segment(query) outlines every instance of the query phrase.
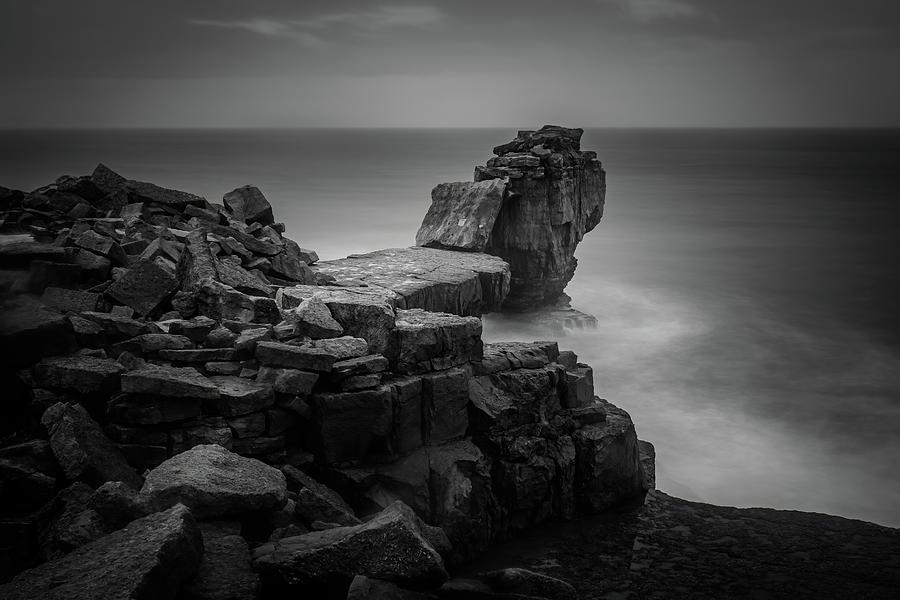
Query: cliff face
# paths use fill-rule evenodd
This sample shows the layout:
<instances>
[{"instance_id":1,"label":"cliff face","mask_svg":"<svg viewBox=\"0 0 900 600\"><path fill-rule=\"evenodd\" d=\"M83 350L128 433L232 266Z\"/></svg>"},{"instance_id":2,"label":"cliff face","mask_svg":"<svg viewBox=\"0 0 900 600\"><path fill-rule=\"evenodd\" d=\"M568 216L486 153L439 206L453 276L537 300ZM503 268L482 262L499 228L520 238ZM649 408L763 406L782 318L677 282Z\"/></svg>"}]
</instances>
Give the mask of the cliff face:
<instances>
[{"instance_id":1,"label":"cliff face","mask_svg":"<svg viewBox=\"0 0 900 600\"><path fill-rule=\"evenodd\" d=\"M432 205L422 224L416 239L418 245L484 252L501 257L511 266L510 292L503 307L509 310L522 310L552 303L560 298L564 289L573 276L577 263L574 254L578 244L599 222L602 217L606 191L605 174L594 152L580 150L580 140L583 130L546 126L537 131L520 131L515 139L494 149L495 157L475 169L475 183L441 184L432 193Z\"/></svg>"}]
</instances>

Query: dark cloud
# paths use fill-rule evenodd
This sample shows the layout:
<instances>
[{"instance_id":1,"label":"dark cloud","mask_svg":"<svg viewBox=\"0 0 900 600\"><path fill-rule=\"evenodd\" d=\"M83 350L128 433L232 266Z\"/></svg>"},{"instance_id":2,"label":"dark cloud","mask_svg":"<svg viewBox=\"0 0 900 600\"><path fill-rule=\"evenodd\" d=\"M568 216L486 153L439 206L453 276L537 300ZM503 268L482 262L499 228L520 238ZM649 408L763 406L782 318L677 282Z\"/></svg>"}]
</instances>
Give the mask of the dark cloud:
<instances>
[{"instance_id":1,"label":"dark cloud","mask_svg":"<svg viewBox=\"0 0 900 600\"><path fill-rule=\"evenodd\" d=\"M6 1L0 72L10 90L0 102L7 119L0 124L59 124L64 116L76 125L121 125L130 118L137 125L184 125L196 115L231 115L232 124L306 125L343 123L337 105L348 111L349 122L370 115L374 125L402 124L404 114L420 118L407 124L487 124L487 116L507 115L504 124L525 122L543 107L593 125L899 124L900 84L894 74L900 62L900 3L890 1L780 0L573 0L551 4L534 0L482 2L473 0L397 2L329 0L244 2L235 0L137 3L111 0L51 1ZM255 101L234 97L255 84ZM430 103L434 108L405 106L410 101Z\"/></svg>"}]
</instances>

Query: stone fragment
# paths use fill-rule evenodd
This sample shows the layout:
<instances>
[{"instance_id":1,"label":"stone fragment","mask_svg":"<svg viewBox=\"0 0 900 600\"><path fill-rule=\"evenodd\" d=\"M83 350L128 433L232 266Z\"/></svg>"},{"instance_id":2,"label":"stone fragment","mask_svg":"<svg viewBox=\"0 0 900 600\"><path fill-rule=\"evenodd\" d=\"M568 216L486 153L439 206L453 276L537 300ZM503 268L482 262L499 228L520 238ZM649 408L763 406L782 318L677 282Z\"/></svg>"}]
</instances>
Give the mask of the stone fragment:
<instances>
[{"instance_id":1,"label":"stone fragment","mask_svg":"<svg viewBox=\"0 0 900 600\"><path fill-rule=\"evenodd\" d=\"M262 364L270 366L320 372L327 372L331 370L337 357L327 350L318 348L302 347L276 342L257 342L255 357Z\"/></svg>"},{"instance_id":2,"label":"stone fragment","mask_svg":"<svg viewBox=\"0 0 900 600\"><path fill-rule=\"evenodd\" d=\"M274 223L274 218L271 205L259 189L254 186L246 185L235 189L224 195L223 200L226 209L230 211L237 220L249 223L257 222L266 225Z\"/></svg>"},{"instance_id":3,"label":"stone fragment","mask_svg":"<svg viewBox=\"0 0 900 600\"><path fill-rule=\"evenodd\" d=\"M328 307L320 298L313 296L302 301L299 306L287 313L286 318L296 324L298 334L310 337L314 339L339 337L343 332L343 327L333 317Z\"/></svg>"},{"instance_id":4,"label":"stone fragment","mask_svg":"<svg viewBox=\"0 0 900 600\"><path fill-rule=\"evenodd\" d=\"M140 477L129 467L124 457L81 405L57 403L46 410L41 420L50 435L50 446L68 480L79 479L96 486L108 481L120 481L138 488L141 484Z\"/></svg>"},{"instance_id":5,"label":"stone fragment","mask_svg":"<svg viewBox=\"0 0 900 600\"><path fill-rule=\"evenodd\" d=\"M269 341L272 337L272 330L267 327L262 328L256 328L246 329L240 332L234 344L235 351L242 356L252 356L255 352L257 343L261 341Z\"/></svg>"},{"instance_id":6,"label":"stone fragment","mask_svg":"<svg viewBox=\"0 0 900 600\"><path fill-rule=\"evenodd\" d=\"M590 366L581 364L574 369L566 370L566 393L562 403L565 408L578 408L587 406L592 403L594 398L593 371Z\"/></svg>"},{"instance_id":7,"label":"stone fragment","mask_svg":"<svg viewBox=\"0 0 900 600\"><path fill-rule=\"evenodd\" d=\"M264 366L260 368L257 378L257 381L273 386L275 391L282 394L286 394L304 396L312 392L314 386L319 378L319 374L293 369L277 368Z\"/></svg>"},{"instance_id":8,"label":"stone fragment","mask_svg":"<svg viewBox=\"0 0 900 600\"><path fill-rule=\"evenodd\" d=\"M233 347L238 335L226 328L221 326L218 326L210 332L204 342L204 346L207 348L229 348Z\"/></svg>"},{"instance_id":9,"label":"stone fragment","mask_svg":"<svg viewBox=\"0 0 900 600\"><path fill-rule=\"evenodd\" d=\"M216 321L206 316L199 316L188 320L174 321L169 326L169 333L179 335L183 335L195 343L201 343L216 325Z\"/></svg>"},{"instance_id":10,"label":"stone fragment","mask_svg":"<svg viewBox=\"0 0 900 600\"><path fill-rule=\"evenodd\" d=\"M127 260L125 252L117 242L109 237L101 235L94 230L88 230L83 233L75 240L75 246L88 250L106 258L115 266L127 266Z\"/></svg>"},{"instance_id":11,"label":"stone fragment","mask_svg":"<svg viewBox=\"0 0 900 600\"><path fill-rule=\"evenodd\" d=\"M242 267L234 261L214 259L218 276L218 280L223 284L231 287L242 293L254 296L270 297L272 293L271 289L268 283L262 280Z\"/></svg>"},{"instance_id":12,"label":"stone fragment","mask_svg":"<svg viewBox=\"0 0 900 600\"><path fill-rule=\"evenodd\" d=\"M191 398L205 400L217 400L220 391L216 385L193 368L189 367L181 368L147 365L142 368L122 375L122 390L127 393L156 395L174 398Z\"/></svg>"},{"instance_id":13,"label":"stone fragment","mask_svg":"<svg viewBox=\"0 0 900 600\"><path fill-rule=\"evenodd\" d=\"M174 273L160 258L152 260L141 261L127 271L127 273L106 290L106 294L115 300L132 308L141 315L147 315L155 309L165 300L179 288L178 281Z\"/></svg>"},{"instance_id":14,"label":"stone fragment","mask_svg":"<svg viewBox=\"0 0 900 600\"><path fill-rule=\"evenodd\" d=\"M386 356L393 362L395 370L401 373L422 373L465 364L472 360L480 360L482 356L481 321L475 317L463 317L446 313L432 313L420 309L408 310L398 310L396 324Z\"/></svg>"},{"instance_id":15,"label":"stone fragment","mask_svg":"<svg viewBox=\"0 0 900 600\"><path fill-rule=\"evenodd\" d=\"M144 498L140 496L137 490L119 481L109 481L94 490L87 502L87 507L95 511L102 516L103 523L111 530L119 529L134 520L152 513Z\"/></svg>"},{"instance_id":16,"label":"stone fragment","mask_svg":"<svg viewBox=\"0 0 900 600\"><path fill-rule=\"evenodd\" d=\"M193 576L200 562L203 548L199 530L189 510L183 506L175 506L169 510L149 515L133 522L121 529L83 546L63 557L24 572L5 585L0 586L0 596L7 600L26 600L37 598L52 600L88 600L102 598L115 599L154 600L175 599L182 584Z\"/></svg>"},{"instance_id":17,"label":"stone fragment","mask_svg":"<svg viewBox=\"0 0 900 600\"><path fill-rule=\"evenodd\" d=\"M357 525L361 522L355 515L353 510L339 494L329 488L298 469L289 465L284 465L282 471L286 477L288 489L297 494L294 514L308 524L317 521L329 522L341 525Z\"/></svg>"},{"instance_id":18,"label":"stone fragment","mask_svg":"<svg viewBox=\"0 0 900 600\"><path fill-rule=\"evenodd\" d=\"M217 321L233 320L248 323L278 323L282 319L275 301L271 298L256 296L251 296L240 292L231 287L212 280L205 280L200 287L197 297L198 309L200 313Z\"/></svg>"},{"instance_id":19,"label":"stone fragment","mask_svg":"<svg viewBox=\"0 0 900 600\"><path fill-rule=\"evenodd\" d=\"M155 354L162 350L180 350L194 348L194 343L187 336L170 333L151 333L141 335L116 345L117 349L127 350L147 355L151 354Z\"/></svg>"},{"instance_id":20,"label":"stone fragment","mask_svg":"<svg viewBox=\"0 0 900 600\"><path fill-rule=\"evenodd\" d=\"M423 439L426 444L437 445L463 436L468 428L469 375L465 370L456 368L423 377Z\"/></svg>"},{"instance_id":21,"label":"stone fragment","mask_svg":"<svg viewBox=\"0 0 900 600\"><path fill-rule=\"evenodd\" d=\"M480 182L446 183L437 186L431 191L432 203L416 236L416 245L457 250L481 252L486 248L495 221L501 209L507 184L502 178Z\"/></svg>"},{"instance_id":22,"label":"stone fragment","mask_svg":"<svg viewBox=\"0 0 900 600\"><path fill-rule=\"evenodd\" d=\"M74 391L82 394L99 393L111 393L117 391L119 387L119 377L125 368L117 362L112 360L87 356L48 357L34 367L34 382L41 387Z\"/></svg>"},{"instance_id":23,"label":"stone fragment","mask_svg":"<svg viewBox=\"0 0 900 600\"><path fill-rule=\"evenodd\" d=\"M110 337L111 341L119 341L126 339L133 338L140 335L157 332L155 325L123 316L113 315L109 313L89 311L81 313L80 316L93 322L101 326L105 334Z\"/></svg>"},{"instance_id":24,"label":"stone fragment","mask_svg":"<svg viewBox=\"0 0 900 600\"><path fill-rule=\"evenodd\" d=\"M334 356L337 361L360 357L368 354L368 345L365 339L348 336L343 336L334 338L314 340L309 342L302 342L301 347L306 348L313 348L322 350Z\"/></svg>"},{"instance_id":25,"label":"stone fragment","mask_svg":"<svg viewBox=\"0 0 900 600\"><path fill-rule=\"evenodd\" d=\"M107 528L100 514L87 505L94 489L82 482L76 482L59 492L47 506L42 507L42 519L46 524L41 530L40 543L42 553L47 560L53 560L108 533Z\"/></svg>"},{"instance_id":26,"label":"stone fragment","mask_svg":"<svg viewBox=\"0 0 900 600\"><path fill-rule=\"evenodd\" d=\"M400 502L390 506L362 525L335 528L287 538L264 544L254 551L254 566L261 574L265 582L267 578L292 586L348 585L354 576L359 574L417 588L428 588L441 584L448 576L440 556L424 538L414 513ZM376 546L380 551L372 552Z\"/></svg>"},{"instance_id":27,"label":"stone fragment","mask_svg":"<svg viewBox=\"0 0 900 600\"><path fill-rule=\"evenodd\" d=\"M274 403L271 386L234 376L213 376L208 379L218 388L218 396L204 402L204 410L210 413L230 417L238 416L258 411L270 406Z\"/></svg>"},{"instance_id":28,"label":"stone fragment","mask_svg":"<svg viewBox=\"0 0 900 600\"><path fill-rule=\"evenodd\" d=\"M198 290L204 281L218 279L218 273L215 260L208 248L205 231L195 230L188 235L177 268L177 276L181 284L181 289L190 292Z\"/></svg>"},{"instance_id":29,"label":"stone fragment","mask_svg":"<svg viewBox=\"0 0 900 600\"><path fill-rule=\"evenodd\" d=\"M284 475L279 471L255 459L240 456L217 445L200 445L167 460L148 474L141 492L157 507L170 506L179 502L189 507L198 518L217 518L240 515L251 512L280 509L287 501L286 485Z\"/></svg>"}]
</instances>

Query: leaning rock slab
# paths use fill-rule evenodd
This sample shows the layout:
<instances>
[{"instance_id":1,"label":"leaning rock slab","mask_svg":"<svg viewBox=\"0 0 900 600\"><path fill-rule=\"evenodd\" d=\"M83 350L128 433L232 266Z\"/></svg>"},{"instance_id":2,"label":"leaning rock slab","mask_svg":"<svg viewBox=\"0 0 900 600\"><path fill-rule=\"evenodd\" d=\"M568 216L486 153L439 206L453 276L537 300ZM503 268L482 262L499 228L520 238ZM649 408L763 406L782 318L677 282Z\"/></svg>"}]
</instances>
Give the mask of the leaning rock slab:
<instances>
[{"instance_id":1,"label":"leaning rock slab","mask_svg":"<svg viewBox=\"0 0 900 600\"><path fill-rule=\"evenodd\" d=\"M38 566L19 575L8 584L0 586L0 596L6 600L30 600L36 598L48 600L161 600L176 598L182 583L192 577L200 563L203 548L199 530L190 512L186 507L180 505L134 521L124 528L85 545L57 560Z\"/></svg>"},{"instance_id":2,"label":"leaning rock slab","mask_svg":"<svg viewBox=\"0 0 900 600\"><path fill-rule=\"evenodd\" d=\"M348 585L355 575L359 574L415 588L426 588L439 585L448 578L440 555L424 538L418 521L410 509L400 502L396 502L362 525L335 528L294 537L289 537L262 545L254 551L254 565L261 575L294 586Z\"/></svg>"},{"instance_id":3,"label":"leaning rock slab","mask_svg":"<svg viewBox=\"0 0 900 600\"><path fill-rule=\"evenodd\" d=\"M80 479L96 486L101 485L107 481L121 481L135 488L140 487L141 479L129 466L120 451L106 436L98 425L81 405L57 403L46 410L42 418L42 423L49 431L51 448L67 478L71 480Z\"/></svg>"},{"instance_id":4,"label":"leaning rock slab","mask_svg":"<svg viewBox=\"0 0 900 600\"><path fill-rule=\"evenodd\" d=\"M256 459L243 457L217 445L200 445L167 460L150 472L141 491L157 507L168 506L179 502L190 507L198 518L213 518L244 514L250 512L274 510L280 509L287 502L287 492L284 474Z\"/></svg>"},{"instance_id":5,"label":"leaning rock slab","mask_svg":"<svg viewBox=\"0 0 900 600\"><path fill-rule=\"evenodd\" d=\"M45 359L36 365L34 371L35 383L41 387L48 388L69 390L84 394L101 392L108 393L116 391L119 386L119 376L126 369L116 361L88 356L70 356Z\"/></svg>"},{"instance_id":6,"label":"leaning rock slab","mask_svg":"<svg viewBox=\"0 0 900 600\"><path fill-rule=\"evenodd\" d=\"M487 246L496 219L501 209L508 181L501 179L495 179L477 182L442 183L432 190L432 203L416 236L416 245L457 250L483 252Z\"/></svg>"}]
</instances>

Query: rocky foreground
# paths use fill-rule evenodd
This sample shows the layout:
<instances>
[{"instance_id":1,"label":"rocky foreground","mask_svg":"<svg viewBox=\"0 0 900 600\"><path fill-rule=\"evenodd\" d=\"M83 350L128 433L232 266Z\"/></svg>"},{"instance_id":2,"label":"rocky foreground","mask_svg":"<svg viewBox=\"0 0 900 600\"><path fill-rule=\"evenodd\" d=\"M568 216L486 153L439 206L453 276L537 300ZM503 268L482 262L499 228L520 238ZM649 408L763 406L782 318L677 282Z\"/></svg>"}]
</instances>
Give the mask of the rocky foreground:
<instances>
[{"instance_id":1,"label":"rocky foreground","mask_svg":"<svg viewBox=\"0 0 900 600\"><path fill-rule=\"evenodd\" d=\"M101 164L89 177L64 177L32 193L0 189L0 255L3 412L0 437L0 598L16 598L561 598L630 592L612 573L602 588L584 572L555 570L546 564L486 569L456 577L462 566L541 524L600 514L623 524L622 507L654 515L642 502L653 485L653 448L637 439L629 414L594 394L592 369L553 342L484 344L480 314L530 302L558 302L574 267L574 246L602 214L604 177L595 156L579 149L580 131L552 127L521 133L467 183L438 185L415 248L383 250L326 262L288 238L261 191L249 185L226 193L219 205L195 195L125 178ZM899 553L895 531L870 526L879 553ZM673 591L657 580L630 593L683 597L697 580ZM870 590L874 598L899 577L887 570ZM728 548L743 554L758 538L747 534ZM689 554L694 565L710 559L705 550ZM656 555L653 571L673 568ZM681 532L677 514L665 526ZM540 231L532 241L522 232Z\"/></svg>"}]
</instances>

